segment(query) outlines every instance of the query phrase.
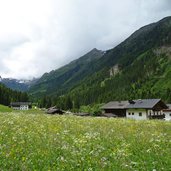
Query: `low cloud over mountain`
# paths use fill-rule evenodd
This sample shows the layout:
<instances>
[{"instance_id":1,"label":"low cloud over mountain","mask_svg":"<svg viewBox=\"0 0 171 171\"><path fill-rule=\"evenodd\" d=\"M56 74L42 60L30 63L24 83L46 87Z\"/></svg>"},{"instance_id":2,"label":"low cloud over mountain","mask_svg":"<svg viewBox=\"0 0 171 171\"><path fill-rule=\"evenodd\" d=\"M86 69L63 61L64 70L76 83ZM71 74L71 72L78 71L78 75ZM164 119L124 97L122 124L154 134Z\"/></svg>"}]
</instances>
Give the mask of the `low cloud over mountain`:
<instances>
[{"instance_id":1,"label":"low cloud over mountain","mask_svg":"<svg viewBox=\"0 0 171 171\"><path fill-rule=\"evenodd\" d=\"M8 0L4 1L0 0L0 58L0 73L3 77L30 78L41 75L44 73L57 68L84 54L95 47L104 50L113 47L121 42L135 30L144 25L158 20L171 14L171 6L169 0L151 0L147 1L143 0L123 0L119 1L113 0L93 0L89 2L84 0L21 0L12 1Z\"/></svg>"}]
</instances>

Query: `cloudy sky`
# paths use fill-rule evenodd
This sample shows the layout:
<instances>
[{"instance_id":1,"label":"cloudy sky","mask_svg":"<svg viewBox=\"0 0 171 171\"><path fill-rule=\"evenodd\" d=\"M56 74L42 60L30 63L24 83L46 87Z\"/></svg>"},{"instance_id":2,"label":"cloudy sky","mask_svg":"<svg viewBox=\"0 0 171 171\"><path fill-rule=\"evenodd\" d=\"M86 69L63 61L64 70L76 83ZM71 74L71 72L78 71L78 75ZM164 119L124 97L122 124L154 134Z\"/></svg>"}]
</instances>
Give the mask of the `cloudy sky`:
<instances>
[{"instance_id":1,"label":"cloudy sky","mask_svg":"<svg viewBox=\"0 0 171 171\"><path fill-rule=\"evenodd\" d=\"M97 48L103 50L109 49L115 46L129 36L129 35L140 27L150 23L155 22L167 16L171 15L171 0L88 0L11 0L0 0L0 75L3 77L24 78L29 79L33 77L39 77L44 73L56 69L81 56L92 49Z\"/></svg>"}]
</instances>

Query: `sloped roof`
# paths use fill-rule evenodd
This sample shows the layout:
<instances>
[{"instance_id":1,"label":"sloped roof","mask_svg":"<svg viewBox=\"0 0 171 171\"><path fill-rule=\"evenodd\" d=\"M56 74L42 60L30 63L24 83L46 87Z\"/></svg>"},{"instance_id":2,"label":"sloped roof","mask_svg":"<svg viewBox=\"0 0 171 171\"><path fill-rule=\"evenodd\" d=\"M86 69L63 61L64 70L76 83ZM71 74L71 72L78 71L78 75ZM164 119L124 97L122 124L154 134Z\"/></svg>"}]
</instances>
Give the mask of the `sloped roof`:
<instances>
[{"instance_id":1,"label":"sloped roof","mask_svg":"<svg viewBox=\"0 0 171 171\"><path fill-rule=\"evenodd\" d=\"M167 108L166 104L161 101L161 99L139 99L139 100L123 101L112 101L108 103L101 107L101 109L141 109L139 108L148 109L152 109L157 103L161 102L163 103L162 105L166 107L164 108ZM171 109L171 106L170 107Z\"/></svg>"},{"instance_id":2,"label":"sloped roof","mask_svg":"<svg viewBox=\"0 0 171 171\"><path fill-rule=\"evenodd\" d=\"M141 99L137 100L133 100L132 103L131 103L125 108L129 109L133 108L131 109L135 108L133 109L139 108L150 109L154 107L157 103L161 101L161 99Z\"/></svg>"},{"instance_id":3,"label":"sloped roof","mask_svg":"<svg viewBox=\"0 0 171 171\"><path fill-rule=\"evenodd\" d=\"M101 107L103 109L124 109L128 106L129 102L127 101L114 101L110 102Z\"/></svg>"},{"instance_id":4,"label":"sloped roof","mask_svg":"<svg viewBox=\"0 0 171 171\"><path fill-rule=\"evenodd\" d=\"M33 103L29 102L11 102L10 104L11 106L22 105L31 105Z\"/></svg>"}]
</instances>

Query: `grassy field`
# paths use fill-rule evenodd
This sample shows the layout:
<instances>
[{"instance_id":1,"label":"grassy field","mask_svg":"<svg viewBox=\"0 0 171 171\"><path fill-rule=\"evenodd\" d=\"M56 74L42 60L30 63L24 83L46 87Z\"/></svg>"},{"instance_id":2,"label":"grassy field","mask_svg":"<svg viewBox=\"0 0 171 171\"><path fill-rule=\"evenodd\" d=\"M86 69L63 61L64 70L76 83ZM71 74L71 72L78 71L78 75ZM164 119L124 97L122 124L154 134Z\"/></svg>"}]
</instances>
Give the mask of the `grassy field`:
<instances>
[{"instance_id":1,"label":"grassy field","mask_svg":"<svg viewBox=\"0 0 171 171\"><path fill-rule=\"evenodd\" d=\"M128 171L134 170L147 171L160 171L162 170L167 171L171 170L171 122L157 121L135 121L123 119L113 119L84 117L68 116L52 116L40 114L33 114L13 113L0 113L0 170L39 170L43 171L52 170L57 170L61 171L71 170L75 171L79 170L96 171L104 170L107 171Z\"/></svg>"},{"instance_id":2,"label":"grassy field","mask_svg":"<svg viewBox=\"0 0 171 171\"><path fill-rule=\"evenodd\" d=\"M12 109L6 106L0 104L0 112L12 112Z\"/></svg>"},{"instance_id":3,"label":"grassy field","mask_svg":"<svg viewBox=\"0 0 171 171\"><path fill-rule=\"evenodd\" d=\"M14 110L11 108L7 106L1 105L0 103L0 113L6 113L13 112L17 113L32 114L43 114L46 112L41 110L38 109L34 109L24 110L25 111L21 110Z\"/></svg>"}]
</instances>

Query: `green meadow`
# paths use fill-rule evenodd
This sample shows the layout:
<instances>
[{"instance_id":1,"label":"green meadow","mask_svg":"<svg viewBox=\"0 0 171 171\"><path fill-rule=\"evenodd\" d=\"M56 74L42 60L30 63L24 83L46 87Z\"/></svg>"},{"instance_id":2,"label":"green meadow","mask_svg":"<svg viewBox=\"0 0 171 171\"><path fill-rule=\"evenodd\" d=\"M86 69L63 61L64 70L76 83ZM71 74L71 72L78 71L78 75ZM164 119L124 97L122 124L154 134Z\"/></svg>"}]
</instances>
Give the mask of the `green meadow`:
<instances>
[{"instance_id":1,"label":"green meadow","mask_svg":"<svg viewBox=\"0 0 171 171\"><path fill-rule=\"evenodd\" d=\"M6 106L0 104L0 112L12 112L12 109Z\"/></svg>"},{"instance_id":2,"label":"green meadow","mask_svg":"<svg viewBox=\"0 0 171 171\"><path fill-rule=\"evenodd\" d=\"M167 171L171 170L171 122L159 121L136 121L124 119L113 119L93 117L80 117L69 115L64 116L39 114L21 113L12 112L10 113L0 113L0 170L37 170L46 171L54 170L65 171L69 170L74 171L80 170L91 171L116 171L149 171Z\"/></svg>"}]
</instances>

